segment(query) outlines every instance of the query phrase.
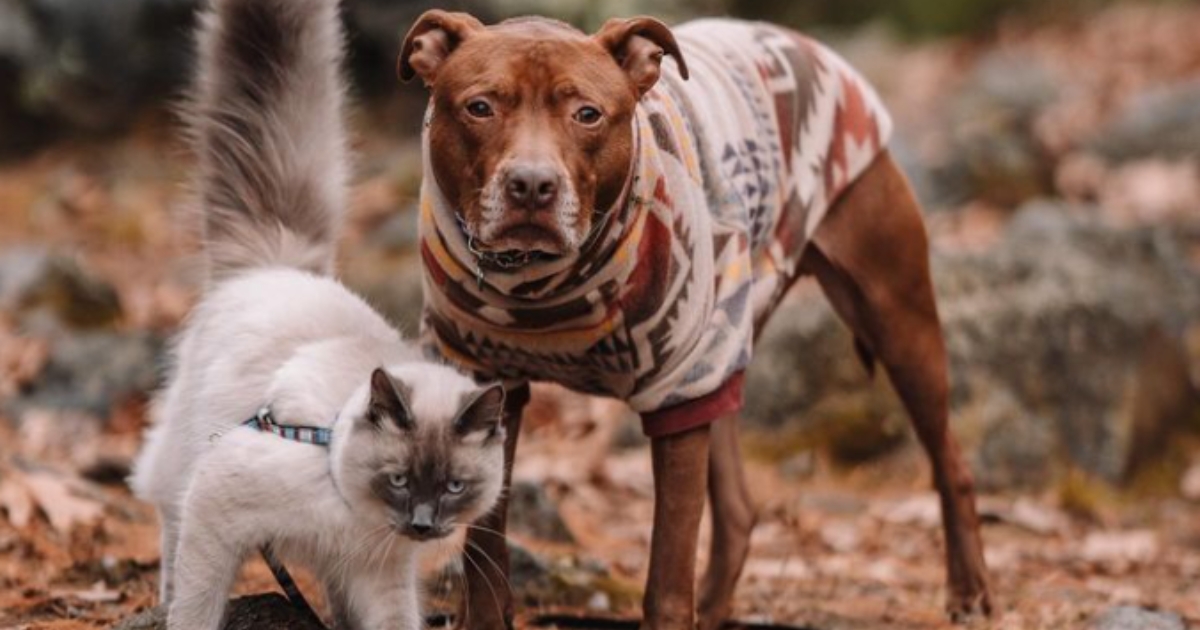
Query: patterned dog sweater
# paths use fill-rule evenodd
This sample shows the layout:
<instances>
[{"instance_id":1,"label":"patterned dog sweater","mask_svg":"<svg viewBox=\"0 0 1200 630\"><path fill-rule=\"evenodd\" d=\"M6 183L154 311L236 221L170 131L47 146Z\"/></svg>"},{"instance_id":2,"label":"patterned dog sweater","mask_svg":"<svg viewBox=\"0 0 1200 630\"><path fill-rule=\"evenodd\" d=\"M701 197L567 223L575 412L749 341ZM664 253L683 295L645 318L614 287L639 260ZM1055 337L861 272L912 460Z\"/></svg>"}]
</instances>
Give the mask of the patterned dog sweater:
<instances>
[{"instance_id":1,"label":"patterned dog sweater","mask_svg":"<svg viewBox=\"0 0 1200 630\"><path fill-rule=\"evenodd\" d=\"M635 160L622 202L596 216L594 234L575 256L529 263L511 272L482 271L457 218L430 173L428 154L420 207L420 229L426 299L423 331L444 357L484 377L518 381L549 380L581 392L623 398L642 415L644 432L654 437L706 424L742 407L742 374L752 355L755 331L793 279L803 250L832 203L883 151L892 123L875 92L843 59L815 41L777 26L728 20L699 20L674 29L692 78L683 81L673 66L664 65L661 81L642 98L634 116Z\"/></svg>"}]
</instances>

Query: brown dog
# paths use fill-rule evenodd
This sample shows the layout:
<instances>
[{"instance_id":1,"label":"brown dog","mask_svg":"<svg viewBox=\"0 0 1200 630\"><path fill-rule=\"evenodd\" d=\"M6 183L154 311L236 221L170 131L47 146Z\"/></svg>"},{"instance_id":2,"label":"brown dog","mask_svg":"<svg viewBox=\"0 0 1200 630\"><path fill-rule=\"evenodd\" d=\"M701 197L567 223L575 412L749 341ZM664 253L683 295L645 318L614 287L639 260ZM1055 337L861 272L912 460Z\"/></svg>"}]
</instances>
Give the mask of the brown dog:
<instances>
[{"instance_id":1,"label":"brown dog","mask_svg":"<svg viewBox=\"0 0 1200 630\"><path fill-rule=\"evenodd\" d=\"M510 466L530 380L552 380L583 392L620 397L640 412L652 445L656 501L644 621L649 627L691 629L696 617L694 586L697 534L707 485L715 524L711 557L699 598L700 628L717 628L727 615L756 517L744 482L736 434L742 375L763 322L796 278L812 274L856 337L859 352L869 365L878 356L907 408L931 462L944 516L950 613L955 617L991 610L970 474L947 427L947 363L928 268L928 246L919 208L905 180L884 148L891 123L871 88L836 55L805 37L774 26L711 19L671 30L651 17L611 21L591 37L551 19L525 18L486 27L469 15L431 10L420 18L405 38L398 71L404 80L419 75L433 91L427 116L421 214L427 332L445 357L485 375L514 381L506 412ZM468 551L468 597L463 617L474 628L500 629L513 623L505 545L493 533L475 530ZM504 506L481 524L489 530L505 531ZM675 58L675 70L662 65L664 54Z\"/></svg>"}]
</instances>

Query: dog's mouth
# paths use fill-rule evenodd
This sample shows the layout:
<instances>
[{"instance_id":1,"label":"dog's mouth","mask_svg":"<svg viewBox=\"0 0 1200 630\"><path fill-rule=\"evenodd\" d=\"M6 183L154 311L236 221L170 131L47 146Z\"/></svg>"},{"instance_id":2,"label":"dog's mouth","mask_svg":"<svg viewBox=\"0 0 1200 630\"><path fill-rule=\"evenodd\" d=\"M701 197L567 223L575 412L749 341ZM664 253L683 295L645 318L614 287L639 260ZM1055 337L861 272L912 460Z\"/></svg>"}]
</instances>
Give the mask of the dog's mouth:
<instances>
[{"instance_id":1,"label":"dog's mouth","mask_svg":"<svg viewBox=\"0 0 1200 630\"><path fill-rule=\"evenodd\" d=\"M552 262L562 258L568 253L561 236L555 232L538 225L523 224L504 230L489 242L475 241L472 250L482 265L495 270L515 270L538 262Z\"/></svg>"},{"instance_id":2,"label":"dog's mouth","mask_svg":"<svg viewBox=\"0 0 1200 630\"><path fill-rule=\"evenodd\" d=\"M512 270L521 268L534 263L543 262L551 262L561 259L563 255L536 250L507 250L498 252L479 252L478 259L487 267L498 270Z\"/></svg>"}]
</instances>

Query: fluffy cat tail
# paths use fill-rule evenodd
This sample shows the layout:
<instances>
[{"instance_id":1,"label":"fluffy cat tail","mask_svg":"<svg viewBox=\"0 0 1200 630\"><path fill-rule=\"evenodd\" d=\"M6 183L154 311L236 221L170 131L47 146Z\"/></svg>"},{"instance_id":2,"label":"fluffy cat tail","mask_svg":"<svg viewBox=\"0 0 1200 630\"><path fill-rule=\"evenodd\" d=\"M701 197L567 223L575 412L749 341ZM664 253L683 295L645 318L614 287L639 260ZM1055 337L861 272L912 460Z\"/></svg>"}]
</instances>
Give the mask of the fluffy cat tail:
<instances>
[{"instance_id":1,"label":"fluffy cat tail","mask_svg":"<svg viewBox=\"0 0 1200 630\"><path fill-rule=\"evenodd\" d=\"M325 274L331 273L345 200L348 160L342 111L345 90L340 76L343 42L337 0L214 0L203 16L198 39L199 75L184 114L198 162L196 187L211 275L216 279L257 267L288 266Z\"/></svg>"}]
</instances>

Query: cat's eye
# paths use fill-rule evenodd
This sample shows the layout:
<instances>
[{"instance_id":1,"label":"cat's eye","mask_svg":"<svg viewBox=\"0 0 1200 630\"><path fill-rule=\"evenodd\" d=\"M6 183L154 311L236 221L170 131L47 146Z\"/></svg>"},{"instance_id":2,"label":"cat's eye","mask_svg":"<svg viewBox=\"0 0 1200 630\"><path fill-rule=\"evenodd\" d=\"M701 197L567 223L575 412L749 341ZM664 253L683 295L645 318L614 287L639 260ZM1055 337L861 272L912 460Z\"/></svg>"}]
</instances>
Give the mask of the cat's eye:
<instances>
[{"instance_id":1,"label":"cat's eye","mask_svg":"<svg viewBox=\"0 0 1200 630\"><path fill-rule=\"evenodd\" d=\"M408 479L406 475L401 473L391 473L388 478L389 483L393 488L402 489L408 487Z\"/></svg>"},{"instance_id":2,"label":"cat's eye","mask_svg":"<svg viewBox=\"0 0 1200 630\"><path fill-rule=\"evenodd\" d=\"M494 112L491 106L486 100L480 99L473 99L467 103L466 110L468 114L475 118L489 118L493 116Z\"/></svg>"},{"instance_id":3,"label":"cat's eye","mask_svg":"<svg viewBox=\"0 0 1200 630\"><path fill-rule=\"evenodd\" d=\"M466 484L460 480L451 480L446 485L447 492L455 495L460 494L466 489Z\"/></svg>"},{"instance_id":4,"label":"cat's eye","mask_svg":"<svg viewBox=\"0 0 1200 630\"><path fill-rule=\"evenodd\" d=\"M592 126L600 122L603 115L598 108L591 106L583 106L574 113L574 119L578 122L586 126Z\"/></svg>"}]
</instances>

